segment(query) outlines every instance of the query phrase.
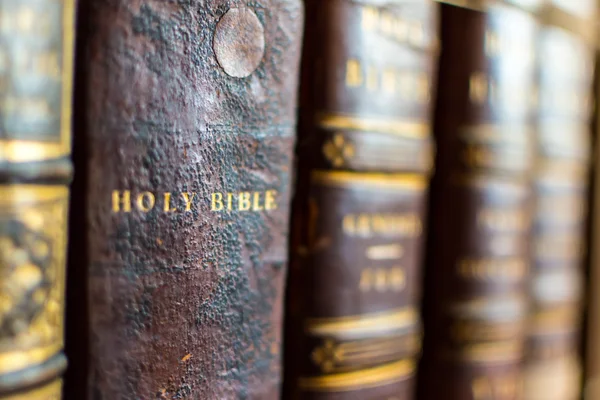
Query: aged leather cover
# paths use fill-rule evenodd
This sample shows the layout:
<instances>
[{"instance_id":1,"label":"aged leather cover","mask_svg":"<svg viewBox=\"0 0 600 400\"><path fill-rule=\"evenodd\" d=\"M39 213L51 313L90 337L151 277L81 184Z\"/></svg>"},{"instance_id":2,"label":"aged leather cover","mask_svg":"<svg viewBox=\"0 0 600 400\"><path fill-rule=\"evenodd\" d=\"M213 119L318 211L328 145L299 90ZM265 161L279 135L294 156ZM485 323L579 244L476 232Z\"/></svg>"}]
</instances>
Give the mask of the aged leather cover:
<instances>
[{"instance_id":1,"label":"aged leather cover","mask_svg":"<svg viewBox=\"0 0 600 400\"><path fill-rule=\"evenodd\" d=\"M86 156L78 159L85 174L75 178L86 190L78 216L85 224L72 262L81 261L77 268L85 269L89 315L78 317L87 321L88 338L72 351L89 353L88 359L73 367L85 369L88 364L86 399L277 399L280 393L283 291L286 271L292 153L295 141L296 107L303 8L299 0L226 1L92 0L82 3L78 68L78 133L83 139L76 148Z\"/></svg>"},{"instance_id":2,"label":"aged leather cover","mask_svg":"<svg viewBox=\"0 0 600 400\"><path fill-rule=\"evenodd\" d=\"M9 400L44 400L61 398L62 374L66 366L66 359L63 353L64 311L67 234L67 213L71 175L71 100L74 21L74 0L1 0L0 5L0 282L0 398Z\"/></svg>"},{"instance_id":3,"label":"aged leather cover","mask_svg":"<svg viewBox=\"0 0 600 400\"><path fill-rule=\"evenodd\" d=\"M480 2L483 7L475 9L446 4L441 5L441 48L434 130L438 146L436 169L431 188L430 219L424 294L424 344L419 383L419 400L458 400L519 399L521 390L521 370L527 322L529 254L531 224L533 152L534 148L535 72L534 56L537 25L535 18L525 7L525 2Z\"/></svg>"},{"instance_id":4,"label":"aged leather cover","mask_svg":"<svg viewBox=\"0 0 600 400\"><path fill-rule=\"evenodd\" d=\"M421 334L419 313L422 248L425 232L425 208L433 148L430 122L437 51L437 4L427 1L382 1L314 0L308 2L303 67L298 182L293 214L292 258L288 297L285 398L318 399L412 399L416 363L420 350Z\"/></svg>"},{"instance_id":5,"label":"aged leather cover","mask_svg":"<svg viewBox=\"0 0 600 400\"><path fill-rule=\"evenodd\" d=\"M590 120L593 105L591 88L594 68L594 46L578 34L579 29L542 20L543 24L538 36L537 63L538 67L537 166L535 174L535 210L533 219L531 296L530 305L531 309L524 375L524 400L575 400L581 397L581 367L579 357L579 342L584 299L582 262L586 246L584 235L587 220L588 174L591 147ZM592 25L595 13L595 0L549 4L567 9L579 26Z\"/></svg>"}]
</instances>

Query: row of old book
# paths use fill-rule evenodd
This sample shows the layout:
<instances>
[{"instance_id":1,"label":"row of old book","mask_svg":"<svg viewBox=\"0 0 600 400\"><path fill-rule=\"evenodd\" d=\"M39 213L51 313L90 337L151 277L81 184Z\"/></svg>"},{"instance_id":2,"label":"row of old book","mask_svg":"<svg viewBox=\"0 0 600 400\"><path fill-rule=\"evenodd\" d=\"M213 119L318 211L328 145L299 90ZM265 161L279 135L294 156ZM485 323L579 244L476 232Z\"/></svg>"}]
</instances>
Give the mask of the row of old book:
<instances>
[{"instance_id":1,"label":"row of old book","mask_svg":"<svg viewBox=\"0 0 600 400\"><path fill-rule=\"evenodd\" d=\"M598 1L592 0L89 0L0 0L0 400L287 399L342 400L585 400L600 400L600 253L600 180L592 147L600 141L594 127Z\"/></svg>"}]
</instances>

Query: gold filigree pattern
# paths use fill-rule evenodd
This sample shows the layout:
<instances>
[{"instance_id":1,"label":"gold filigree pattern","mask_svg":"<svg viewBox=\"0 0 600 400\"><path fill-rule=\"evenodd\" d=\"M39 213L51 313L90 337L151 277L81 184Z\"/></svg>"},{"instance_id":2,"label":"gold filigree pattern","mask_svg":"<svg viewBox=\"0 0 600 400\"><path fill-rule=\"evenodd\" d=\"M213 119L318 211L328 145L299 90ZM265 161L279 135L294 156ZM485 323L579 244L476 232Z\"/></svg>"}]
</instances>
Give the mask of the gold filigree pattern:
<instances>
[{"instance_id":1,"label":"gold filigree pattern","mask_svg":"<svg viewBox=\"0 0 600 400\"><path fill-rule=\"evenodd\" d=\"M330 140L326 141L323 147L323 153L326 159L335 167L343 167L347 161L354 157L355 153L355 149L353 143L349 142L342 133L336 133Z\"/></svg>"},{"instance_id":2,"label":"gold filigree pattern","mask_svg":"<svg viewBox=\"0 0 600 400\"><path fill-rule=\"evenodd\" d=\"M24 185L0 186L0 374L18 371L45 362L62 349L66 239L66 224L68 191L66 187L58 186Z\"/></svg>"}]
</instances>

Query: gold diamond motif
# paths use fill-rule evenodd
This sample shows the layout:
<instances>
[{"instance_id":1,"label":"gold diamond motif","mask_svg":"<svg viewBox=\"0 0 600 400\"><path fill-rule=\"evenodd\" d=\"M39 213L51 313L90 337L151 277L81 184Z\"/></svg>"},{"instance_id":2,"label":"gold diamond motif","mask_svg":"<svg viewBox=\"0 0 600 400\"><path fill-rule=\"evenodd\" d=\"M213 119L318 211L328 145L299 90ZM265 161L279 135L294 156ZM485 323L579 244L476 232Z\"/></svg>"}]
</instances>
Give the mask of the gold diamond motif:
<instances>
[{"instance_id":1,"label":"gold diamond motif","mask_svg":"<svg viewBox=\"0 0 600 400\"><path fill-rule=\"evenodd\" d=\"M354 157L355 153L355 149L353 144L345 139L343 134L337 133L323 145L323 153L326 159L335 167L341 167L345 165L347 161Z\"/></svg>"},{"instance_id":2,"label":"gold diamond motif","mask_svg":"<svg viewBox=\"0 0 600 400\"><path fill-rule=\"evenodd\" d=\"M325 340L323 344L315 349L311 354L311 358L316 365L319 366L324 373L331 372L334 368L336 363L343 360L343 349L332 340Z\"/></svg>"}]
</instances>

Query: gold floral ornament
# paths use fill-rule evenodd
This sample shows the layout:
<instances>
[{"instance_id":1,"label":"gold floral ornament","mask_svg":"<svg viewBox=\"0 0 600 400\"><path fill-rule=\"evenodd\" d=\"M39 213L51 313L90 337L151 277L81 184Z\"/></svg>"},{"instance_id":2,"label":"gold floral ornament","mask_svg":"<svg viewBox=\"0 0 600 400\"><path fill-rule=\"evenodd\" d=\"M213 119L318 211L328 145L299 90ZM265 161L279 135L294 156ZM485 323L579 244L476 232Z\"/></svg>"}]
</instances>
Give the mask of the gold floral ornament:
<instances>
[{"instance_id":1,"label":"gold floral ornament","mask_svg":"<svg viewBox=\"0 0 600 400\"><path fill-rule=\"evenodd\" d=\"M322 371L326 373L332 371L336 363L342 361L344 353L343 349L332 340L325 340L322 346L318 347L312 352L311 357L314 363L321 368Z\"/></svg>"},{"instance_id":2,"label":"gold floral ornament","mask_svg":"<svg viewBox=\"0 0 600 400\"><path fill-rule=\"evenodd\" d=\"M323 145L323 153L326 159L335 167L342 167L350 159L355 156L355 149L353 144L345 139L343 134L337 133Z\"/></svg>"},{"instance_id":3,"label":"gold floral ornament","mask_svg":"<svg viewBox=\"0 0 600 400\"><path fill-rule=\"evenodd\" d=\"M0 341L21 335L28 331L35 318L39 316L47 305L50 294L52 278L50 264L52 257L49 239L30 229L20 221L11 219L0 222L0 231L6 234L6 236L0 236Z\"/></svg>"}]
</instances>

